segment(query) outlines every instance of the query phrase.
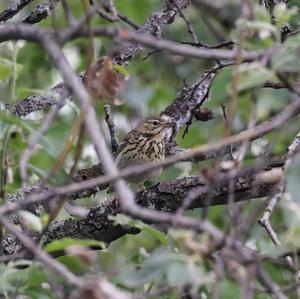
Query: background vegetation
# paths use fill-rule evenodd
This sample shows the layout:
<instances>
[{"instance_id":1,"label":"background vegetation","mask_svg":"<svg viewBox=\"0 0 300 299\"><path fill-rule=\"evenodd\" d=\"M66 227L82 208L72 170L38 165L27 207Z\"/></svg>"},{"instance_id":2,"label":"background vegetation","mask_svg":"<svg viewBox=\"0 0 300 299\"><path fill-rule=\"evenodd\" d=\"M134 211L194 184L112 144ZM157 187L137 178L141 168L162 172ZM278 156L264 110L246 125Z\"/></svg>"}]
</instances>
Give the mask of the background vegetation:
<instances>
[{"instance_id":1,"label":"background vegetation","mask_svg":"<svg viewBox=\"0 0 300 299\"><path fill-rule=\"evenodd\" d=\"M281 244L274 245L268 232L256 222L265 213L265 203L271 196L241 202L232 210L227 205L211 206L207 211L207 219L225 235L224 243L229 242L228 236L241 239L245 246L258 252L257 261L248 263L239 259L235 250L232 256L225 255L222 244L214 245L209 233L167 224L146 224L139 219L121 214L112 216L114 222L139 228L141 232L135 235L128 234L110 243L92 240L61 239L42 247L41 251L50 253L62 250L70 254L57 257L56 261L62 264L86 284L91 283L91 289L74 288L65 277L58 275L35 255L29 254L19 242L13 256L8 253L6 247L13 235L2 221L2 254L0 258L0 298L124 298L250 298L299 298L298 261L300 231L299 226L300 217L299 198L300 158L294 149L292 164L284 170L283 179L276 182L270 192L281 198L271 216L271 224ZM269 1L262 3L255 1L216 1L212 3L194 0L183 12L205 49L227 41L235 43L219 48L229 50L241 48L246 51L262 51L266 55L250 62L234 60L232 66L221 68L210 87L209 98L202 107L212 111L214 118L205 122L194 119L186 136L182 137L184 125L176 137L177 144L186 150L205 143L217 142L222 138L245 130L251 121L258 124L277 114L298 97L300 60L299 55L300 37L297 31L300 19L298 1ZM12 37L0 43L0 152L0 188L2 205L6 207L9 195L23 190L24 184L20 175L20 161L30 139L42 124L51 107L20 117L11 114L15 103L32 95L41 95L63 80L57 68L41 45L35 42L16 40ZM149 54L153 50L146 48L121 68L129 76L118 96L122 104L111 107L120 141L142 118L160 114L179 95L184 80L190 84L198 81L205 71L217 64L215 59L194 58L187 55L176 55L164 50ZM34 146L27 168L29 181L26 186L35 186L46 179L49 186L63 186L70 183L70 173L78 146L76 135L70 143L70 133L80 117L80 108L76 101L70 97L59 111L51 124ZM239 163L237 171L270 163L274 157L282 167L282 159L299 131L300 117L296 117L251 142L243 161ZM77 74L84 73L91 62L114 53L119 38L94 35L70 40L62 46L63 53ZM162 182L193 175L207 175L211 170L216 176L225 169L230 156L220 154L216 159L199 162L180 162L165 169L157 181ZM84 1L51 1L58 3L48 17L36 24L22 26L31 26L59 31L69 27L62 3L66 3L74 20L81 20L92 6ZM161 9L165 3L157 0L116 0L114 4L117 11L140 26L144 24L152 13ZM77 216L115 196L103 189L91 196L68 202L55 217L56 222L70 218L70 211ZM46 227L51 213L45 207L39 215L25 211L18 211L19 220L13 226L25 235L40 232ZM184 19L177 15L172 23L166 26L162 38L178 42L193 42ZM85 169L99 162L89 137L85 132L84 142L77 169ZM0 41L4 26L20 24L39 5L48 1L28 1L29 3L13 17L0 25ZM123 21L110 22L94 13L89 26L105 26L111 28L134 30ZM110 143L103 106L107 101L102 99L93 102L97 117L103 129L108 147ZM11 10L23 1L0 2L0 11ZM184 212L186 216L202 219L202 207ZM235 235L234 229L249 222L245 235ZM58 160L67 143L70 147L64 160ZM238 213L238 223L232 226L232 211ZM91 39L93 43L92 55L88 53ZM236 94L238 98L236 112L233 107ZM49 175L54 165L58 165L54 175ZM103 12L103 1L95 1ZM277 188L283 184L285 190L277 193ZM92 246L102 246L103 250L92 250ZM258 275L257 263L265 276ZM227 121L221 106L226 106ZM249 6L250 14L242 11ZM290 256L289 263L282 255Z\"/></svg>"}]
</instances>

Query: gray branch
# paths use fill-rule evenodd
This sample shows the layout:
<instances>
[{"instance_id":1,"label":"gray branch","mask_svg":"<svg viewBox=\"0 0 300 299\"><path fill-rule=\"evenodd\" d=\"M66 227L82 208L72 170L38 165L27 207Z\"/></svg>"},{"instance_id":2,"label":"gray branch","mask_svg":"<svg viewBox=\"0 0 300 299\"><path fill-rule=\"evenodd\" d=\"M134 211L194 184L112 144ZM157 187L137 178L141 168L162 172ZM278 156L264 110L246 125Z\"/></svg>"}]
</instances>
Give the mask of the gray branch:
<instances>
[{"instance_id":1,"label":"gray branch","mask_svg":"<svg viewBox=\"0 0 300 299\"><path fill-rule=\"evenodd\" d=\"M66 99L71 96L71 93L64 83L60 83L49 90L45 94L37 95L30 96L24 99L20 100L16 102L12 111L13 115L18 116L25 116L33 112L41 110L46 108L50 108L52 106L58 104L57 99L61 98L62 99Z\"/></svg>"},{"instance_id":2,"label":"gray branch","mask_svg":"<svg viewBox=\"0 0 300 299\"><path fill-rule=\"evenodd\" d=\"M47 18L56 7L60 0L45 0L40 4L33 10L30 13L23 21L25 23L32 24L40 22L42 20Z\"/></svg>"},{"instance_id":3,"label":"gray branch","mask_svg":"<svg viewBox=\"0 0 300 299\"><path fill-rule=\"evenodd\" d=\"M207 179L201 176L192 176L157 184L136 194L136 201L141 206L155 211L174 212L181 207L187 195L193 192L197 192L195 199L187 209L191 209L205 207L206 205L210 206L226 204L229 192L228 189L228 180L225 173L220 183L216 185L213 189L207 188L208 184ZM57 239L65 237L84 239L92 239L110 242L126 234L135 234L140 231L136 228L117 224L109 218L121 212L115 200L107 200L107 201L98 207L91 209L87 218L82 220L70 219L60 222L54 222L45 235L44 242L45 244ZM267 196L272 190L274 186L274 182L271 183L257 178L265 177L261 173L257 174L253 169L237 177L235 181L235 201L243 201ZM211 201L207 202L207 198L211 198Z\"/></svg>"},{"instance_id":4,"label":"gray branch","mask_svg":"<svg viewBox=\"0 0 300 299\"><path fill-rule=\"evenodd\" d=\"M186 123L190 120L193 110L198 107L202 105L208 95L209 89L215 76L215 72L213 72L214 68L210 69L201 77L201 79L189 87L183 87L179 95L161 114L162 117L168 117L172 119L177 125L177 130Z\"/></svg>"},{"instance_id":5,"label":"gray branch","mask_svg":"<svg viewBox=\"0 0 300 299\"><path fill-rule=\"evenodd\" d=\"M177 0L177 5L174 4L173 0L168 0L164 6L161 10L154 13L150 16L145 24L139 29L137 31L138 34L150 35L157 38L160 38L164 29L166 25L173 23L175 17L178 12L186 8L190 3L191 5L191 0ZM141 44L135 41L130 42L122 42L115 50L116 53L113 57L114 62L121 65L127 62L138 54L143 48Z\"/></svg>"},{"instance_id":6,"label":"gray branch","mask_svg":"<svg viewBox=\"0 0 300 299\"><path fill-rule=\"evenodd\" d=\"M8 8L0 13L0 23L3 22L5 22L16 15L21 10L31 2L34 0L21 0L18 5L12 6Z\"/></svg>"}]
</instances>

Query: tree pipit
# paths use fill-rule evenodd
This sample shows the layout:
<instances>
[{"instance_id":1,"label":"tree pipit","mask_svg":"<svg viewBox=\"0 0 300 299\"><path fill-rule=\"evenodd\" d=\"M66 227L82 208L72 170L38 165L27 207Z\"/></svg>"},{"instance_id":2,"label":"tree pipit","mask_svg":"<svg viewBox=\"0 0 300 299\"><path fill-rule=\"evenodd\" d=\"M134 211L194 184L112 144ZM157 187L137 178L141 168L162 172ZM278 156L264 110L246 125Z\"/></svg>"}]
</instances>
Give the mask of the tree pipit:
<instances>
[{"instance_id":1,"label":"tree pipit","mask_svg":"<svg viewBox=\"0 0 300 299\"><path fill-rule=\"evenodd\" d=\"M164 140L167 133L174 125L174 123L159 117L155 117L151 118L147 118L139 123L136 128L129 132L118 148L116 155L116 160L117 166L121 169L128 166L141 164L147 162L160 162L164 160L165 156L165 142ZM128 177L127 182L137 184L140 188L142 183L147 180L152 180L161 173L162 168L158 168L144 173Z\"/></svg>"}]
</instances>

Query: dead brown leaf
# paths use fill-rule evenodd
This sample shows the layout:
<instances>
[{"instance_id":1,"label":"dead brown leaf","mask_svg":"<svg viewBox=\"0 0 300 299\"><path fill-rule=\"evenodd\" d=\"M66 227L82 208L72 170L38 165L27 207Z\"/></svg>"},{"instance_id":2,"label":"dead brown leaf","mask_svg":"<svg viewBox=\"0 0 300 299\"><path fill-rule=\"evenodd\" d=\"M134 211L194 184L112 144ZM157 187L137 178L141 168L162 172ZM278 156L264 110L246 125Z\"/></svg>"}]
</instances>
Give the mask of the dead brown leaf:
<instances>
[{"instance_id":1,"label":"dead brown leaf","mask_svg":"<svg viewBox=\"0 0 300 299\"><path fill-rule=\"evenodd\" d=\"M106 100L115 105L120 104L120 100L117 97L117 95L124 86L125 81L127 78L123 75L117 72L115 69L111 59L105 56L94 64L89 67L86 72L84 76L84 82L87 89L91 96L97 99Z\"/></svg>"}]
</instances>

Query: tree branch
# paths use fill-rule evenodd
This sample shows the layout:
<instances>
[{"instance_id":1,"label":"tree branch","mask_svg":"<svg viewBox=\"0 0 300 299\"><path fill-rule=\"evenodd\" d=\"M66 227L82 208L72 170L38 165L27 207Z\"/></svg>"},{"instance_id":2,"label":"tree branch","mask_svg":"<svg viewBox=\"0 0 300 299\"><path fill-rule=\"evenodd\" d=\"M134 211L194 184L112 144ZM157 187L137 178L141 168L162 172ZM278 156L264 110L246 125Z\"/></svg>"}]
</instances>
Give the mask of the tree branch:
<instances>
[{"instance_id":1,"label":"tree branch","mask_svg":"<svg viewBox=\"0 0 300 299\"><path fill-rule=\"evenodd\" d=\"M61 0L45 0L40 4L33 10L30 13L22 22L24 23L31 24L37 23L44 19L46 19L56 7L60 1Z\"/></svg>"},{"instance_id":2,"label":"tree branch","mask_svg":"<svg viewBox=\"0 0 300 299\"><path fill-rule=\"evenodd\" d=\"M174 5L173 0L168 0L161 10L154 13L148 18L147 22L136 31L138 35L151 35L157 38L160 38L162 33L165 26L171 24L174 20L176 15L179 11L184 9L191 4L191 0L177 0L177 5ZM127 62L138 54L143 48L141 44L136 41L129 42L122 42L119 47L115 49L115 53L116 53L113 57L114 62L121 65Z\"/></svg>"},{"instance_id":3,"label":"tree branch","mask_svg":"<svg viewBox=\"0 0 300 299\"><path fill-rule=\"evenodd\" d=\"M157 211L174 212L181 207L187 195L193 192L197 193L193 201L186 208L191 209L203 207L207 205L212 206L226 204L229 191L229 177L225 174L221 174L216 181L219 182L212 188L207 188L209 184L206 178L202 176L192 176L157 184L136 194L136 202L142 207ZM118 225L113 222L109 217L121 212L114 199L107 201L99 207L91 209L88 217L82 220L70 219L60 222L53 222L45 236L44 242L47 243L57 238L70 237L82 239L94 239L109 242L118 238L125 234L137 234L139 230L132 227ZM278 168L271 171L257 170L250 169L242 171L236 176L234 188L235 200L237 201L254 199L267 196L272 191L274 186L281 178L282 170ZM13 196L11 194L8 199L15 204L15 208L18 208L18 204L26 204L26 198L30 194L42 194L48 190L26 189L24 195L21 191ZM208 195L213 199L207 204ZM77 199L76 194L69 198ZM2 208L0 213L5 213Z\"/></svg>"},{"instance_id":4,"label":"tree branch","mask_svg":"<svg viewBox=\"0 0 300 299\"><path fill-rule=\"evenodd\" d=\"M3 22L5 22L17 14L21 10L31 2L34 0L21 0L20 3L14 6L12 5L7 9L0 13L0 23Z\"/></svg>"},{"instance_id":5,"label":"tree branch","mask_svg":"<svg viewBox=\"0 0 300 299\"><path fill-rule=\"evenodd\" d=\"M197 197L187 209L201 208L207 205L212 206L226 204L228 196L228 180L224 174L220 180L221 182L219 186L215 186L212 191L206 187L208 183L204 177L200 176L192 176L157 184L136 194L136 202L142 207L150 209L152 211L174 212L181 207L184 200L189 193L197 189ZM137 228L119 225L114 223L109 217L122 212L116 204L116 200L109 200L100 206L91 210L87 218L82 220L70 219L60 222L56 222L52 224L45 236L44 242L46 243L65 237L69 237L83 239L93 239L110 242L126 234L135 234L139 232ZM278 181L278 177L274 178L274 183L266 182L261 178L265 172L256 173L251 170L237 176L234 191L236 201L244 201L267 196L273 188L275 183ZM209 192L212 194L212 199L208 204L206 200ZM199 187L203 192L199 192Z\"/></svg>"}]
</instances>

